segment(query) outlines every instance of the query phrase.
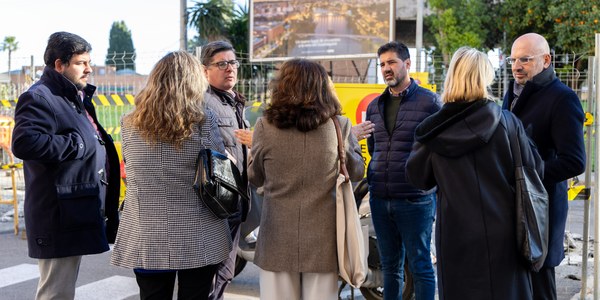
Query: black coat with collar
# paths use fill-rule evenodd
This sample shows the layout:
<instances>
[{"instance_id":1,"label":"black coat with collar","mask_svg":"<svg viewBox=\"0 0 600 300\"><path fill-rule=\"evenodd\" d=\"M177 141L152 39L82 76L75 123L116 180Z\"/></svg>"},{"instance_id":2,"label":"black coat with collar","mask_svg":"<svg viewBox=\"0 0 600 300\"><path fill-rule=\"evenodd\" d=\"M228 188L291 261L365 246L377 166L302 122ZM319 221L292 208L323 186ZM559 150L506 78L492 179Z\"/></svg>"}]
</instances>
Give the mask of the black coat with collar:
<instances>
[{"instance_id":1,"label":"black coat with collar","mask_svg":"<svg viewBox=\"0 0 600 300\"><path fill-rule=\"evenodd\" d=\"M19 97L15 114L15 127L13 132L12 149L15 156L21 158L24 163L25 187L25 217L27 221L27 238L30 258L53 258L100 253L109 250L108 242L113 242L118 228L118 205L120 177L119 161L112 139L98 122L91 99L96 87L87 84L83 101L79 100L76 87L62 75L47 66L40 80ZM99 171L108 167L108 175L105 179L108 184L104 194ZM101 137L101 142L94 128L86 115L85 110L91 115L98 127ZM104 200L106 219L102 216L100 208ZM106 151L106 166L103 156Z\"/></svg>"},{"instance_id":2,"label":"black coat with collar","mask_svg":"<svg viewBox=\"0 0 600 300\"><path fill-rule=\"evenodd\" d=\"M514 133L507 128L517 128L523 165L534 167L540 175L543 171L543 164L533 145L527 137L518 119L509 112L505 112L495 103L485 100L466 103L446 103L439 112L424 120L416 129L414 146L406 166L407 177L413 185L424 190L437 186L436 250L438 261L437 274L440 299L532 299L529 271L521 261L517 246L515 219L514 166L509 139ZM507 127L507 121L515 125Z\"/></svg>"},{"instance_id":3,"label":"black coat with collar","mask_svg":"<svg viewBox=\"0 0 600 300\"><path fill-rule=\"evenodd\" d=\"M584 172L586 159L583 132L584 115L581 104L577 95L554 75L554 70L550 67L542 72L526 83L512 111L522 122L529 135L536 144L545 165L543 182L548 192L550 201L550 229L549 252L544 266L551 267L558 266L564 257L563 241L568 209L567 186L566 180ZM504 98L503 108L508 109L514 99L514 81L510 82L509 89Z\"/></svg>"}]
</instances>

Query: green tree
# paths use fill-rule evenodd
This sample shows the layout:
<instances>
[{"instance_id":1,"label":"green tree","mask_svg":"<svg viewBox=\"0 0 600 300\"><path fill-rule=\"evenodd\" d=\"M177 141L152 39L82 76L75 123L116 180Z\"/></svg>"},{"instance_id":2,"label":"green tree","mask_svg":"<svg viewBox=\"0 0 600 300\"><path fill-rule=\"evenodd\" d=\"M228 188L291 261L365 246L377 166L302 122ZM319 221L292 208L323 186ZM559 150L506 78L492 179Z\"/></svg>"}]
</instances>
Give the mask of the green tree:
<instances>
[{"instance_id":1,"label":"green tree","mask_svg":"<svg viewBox=\"0 0 600 300\"><path fill-rule=\"evenodd\" d=\"M529 32L535 32L544 36L548 41L555 53L567 53L572 54L578 70L584 70L587 66L587 56L593 55L594 47L594 34L600 31L600 7L597 1L581 0L540 0L536 1L522 0L506 0L501 5L500 14L501 18L500 29L506 32L508 43L506 51L510 50L511 42L519 36Z\"/></svg>"},{"instance_id":2,"label":"green tree","mask_svg":"<svg viewBox=\"0 0 600 300\"><path fill-rule=\"evenodd\" d=\"M127 27L124 21L114 21L110 30L109 45L105 62L106 66L112 65L116 66L117 71L125 69L135 70L136 68L135 64L136 54L131 35L131 32Z\"/></svg>"},{"instance_id":3,"label":"green tree","mask_svg":"<svg viewBox=\"0 0 600 300\"><path fill-rule=\"evenodd\" d=\"M536 1L522 0L507 0L502 3L500 12L501 18L500 29L506 31L507 39L511 41L523 34L530 32L535 32L544 36L548 41L551 47L558 53L581 53L587 55L593 54L594 40L594 32L600 32L600 7L597 1L581 0L540 0Z\"/></svg>"},{"instance_id":4,"label":"green tree","mask_svg":"<svg viewBox=\"0 0 600 300\"><path fill-rule=\"evenodd\" d=\"M197 40L200 42L208 41L206 42L227 38L227 28L229 28L232 22L234 15L234 5L232 0L206 0L208 1L195 2L194 6L188 9L188 15L189 25L197 30L199 34Z\"/></svg>"},{"instance_id":5,"label":"green tree","mask_svg":"<svg viewBox=\"0 0 600 300\"><path fill-rule=\"evenodd\" d=\"M480 49L491 48L486 43L489 32L489 23L491 19L490 10L487 3L483 0L429 0L429 7L433 13L426 20L434 36L435 51L442 55L444 65L448 65L453 52L460 47L464 46L468 46Z\"/></svg>"},{"instance_id":6,"label":"green tree","mask_svg":"<svg viewBox=\"0 0 600 300\"><path fill-rule=\"evenodd\" d=\"M600 7L596 1L555 1L559 3L549 6L547 20L554 25L552 27L555 34L556 42L555 47L565 52L569 51L578 54L587 56L594 55L595 33L600 33Z\"/></svg>"},{"instance_id":7,"label":"green tree","mask_svg":"<svg viewBox=\"0 0 600 300\"><path fill-rule=\"evenodd\" d=\"M8 60L9 84L10 82L11 61L12 59L12 52L17 50L18 48L18 42L16 41L16 37L12 36L6 36L0 48L1 51L8 51Z\"/></svg>"},{"instance_id":8,"label":"green tree","mask_svg":"<svg viewBox=\"0 0 600 300\"><path fill-rule=\"evenodd\" d=\"M196 3L196 6L188 12L191 16L189 17L191 25L199 30L199 35L195 36L189 43L189 50L193 51L196 47L204 45L210 41L219 40L227 40L232 44L236 51L238 59L242 62L239 73L239 77L247 78L252 77L253 73L257 72L259 67L253 67L254 69L247 63L248 59L249 45L249 15L247 6L237 5L231 10L220 3L211 3L209 1L205 3ZM223 19L210 21L209 19L204 19L205 25L198 25L198 20L200 15L205 14L212 15L221 13L226 14L230 14L230 19L228 23ZM209 13L209 9L215 9L213 13ZM214 8L221 4L218 10ZM202 9L202 13L198 12Z\"/></svg>"},{"instance_id":9,"label":"green tree","mask_svg":"<svg viewBox=\"0 0 600 300\"><path fill-rule=\"evenodd\" d=\"M499 29L506 33L507 45L505 46L509 49L502 49L509 54L512 42L520 35L531 32L535 32L542 35L547 39L551 46L556 44L556 36L553 30L553 24L549 21L548 12L548 7L551 7L552 3L558 2L554 0L539 0L535 1L513 0L507 0L501 3ZM570 0L569 2L574 1L580 0Z\"/></svg>"}]
</instances>

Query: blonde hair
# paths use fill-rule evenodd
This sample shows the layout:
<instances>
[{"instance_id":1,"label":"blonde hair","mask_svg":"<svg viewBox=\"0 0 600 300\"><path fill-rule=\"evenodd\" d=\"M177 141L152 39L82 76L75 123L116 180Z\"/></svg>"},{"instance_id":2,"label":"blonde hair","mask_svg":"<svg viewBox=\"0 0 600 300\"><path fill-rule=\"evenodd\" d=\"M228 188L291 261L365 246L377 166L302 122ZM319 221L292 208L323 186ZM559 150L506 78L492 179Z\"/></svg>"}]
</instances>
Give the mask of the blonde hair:
<instances>
[{"instance_id":1,"label":"blonde hair","mask_svg":"<svg viewBox=\"0 0 600 300\"><path fill-rule=\"evenodd\" d=\"M491 99L487 89L492 83L495 76L493 68L486 54L473 48L467 47L461 47L453 55L444 84L444 90L441 97L444 103L455 102L470 102L483 99Z\"/></svg>"},{"instance_id":2,"label":"blonde hair","mask_svg":"<svg viewBox=\"0 0 600 300\"><path fill-rule=\"evenodd\" d=\"M137 129L148 143L164 142L172 144L179 148L185 140L193 134L193 125L198 123L204 119L203 104L204 94L208 86L201 63L192 55L183 51L175 51L168 54L159 60L150 73L146 85L136 97L136 107L132 112L124 117L124 123L128 124Z\"/></svg>"}]
</instances>

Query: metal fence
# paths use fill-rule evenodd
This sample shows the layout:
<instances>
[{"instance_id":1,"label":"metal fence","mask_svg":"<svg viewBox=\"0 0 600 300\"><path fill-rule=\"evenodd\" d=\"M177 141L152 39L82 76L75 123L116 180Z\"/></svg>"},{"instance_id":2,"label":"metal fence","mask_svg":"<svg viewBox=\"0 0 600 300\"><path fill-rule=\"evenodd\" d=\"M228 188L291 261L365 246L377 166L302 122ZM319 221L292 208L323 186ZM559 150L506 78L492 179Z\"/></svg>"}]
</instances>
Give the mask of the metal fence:
<instances>
[{"instance_id":1,"label":"metal fence","mask_svg":"<svg viewBox=\"0 0 600 300\"><path fill-rule=\"evenodd\" d=\"M247 53L238 53L238 59L242 62L238 71L239 82L236 88L250 101L267 102L270 96L268 87L269 83L275 74L281 62L249 62ZM135 95L144 87L148 75L140 74L126 70L116 70L117 65L96 65L94 69L90 82L98 87L97 94L111 95L116 94L122 95L126 94ZM375 58L369 59L364 58L352 60L333 60L319 61L329 73L333 81L339 83L382 83L379 66ZM0 100L14 101L18 96L29 88L42 74L43 66L36 66L31 57L15 57L12 62L12 66L23 66L19 72L15 71L10 73L10 83L6 82L5 77L0 77ZM588 57L577 57L571 54L559 54L553 56L553 61L558 77L578 94L585 109L588 98L587 68L581 72L575 67ZM503 57L492 53L488 56L496 67L496 80L491 87L491 94L501 101L508 83L512 77L510 67L503 63ZM442 93L446 70L441 57L426 55L424 61L422 71L428 73L429 84L435 84L437 93ZM113 135L119 139L118 125L120 116L130 110L131 106L110 106L99 108L100 121L110 128L115 128ZM153 65L165 53L148 53L135 55L137 65ZM13 107L4 107L0 113L8 116L12 114ZM109 61L115 61L127 54L114 53L115 59Z\"/></svg>"},{"instance_id":2,"label":"metal fence","mask_svg":"<svg viewBox=\"0 0 600 300\"><path fill-rule=\"evenodd\" d=\"M104 61L95 61L94 72L90 81L98 86L98 93L136 94L145 85L145 78L151 67L161 58L164 53L135 53L136 65L145 67L137 69L138 73L132 70L123 69L131 66L119 63L122 58L132 54L122 53L113 53L108 59L109 65L104 65ZM361 58L352 60L327 60L319 61L330 74L334 82L345 83L381 83L378 64L376 59ZM237 53L241 63L239 74L240 82L238 88L251 98L264 99L261 95L266 92L268 83L272 78L280 62L249 62L247 53ZM14 99L26 89L41 76L43 67L41 62L34 62L32 57L12 57L12 66L21 66L19 70L10 71L10 81L5 71L0 73L0 99ZM560 79L572 88L579 94L585 92L585 86L581 86L586 80L587 72L586 68L577 68L578 64L584 65L587 57L578 56L571 54L558 54L553 56L553 61ZM429 73L429 82L437 85L438 93L442 90L446 72L441 56L422 55L425 59L420 71ZM501 97L506 89L506 84L512 77L510 69L503 62L503 57L490 51L489 58L496 67L496 82L492 87L494 96ZM413 61L413 71L417 71ZM140 71L145 74L140 75Z\"/></svg>"}]
</instances>

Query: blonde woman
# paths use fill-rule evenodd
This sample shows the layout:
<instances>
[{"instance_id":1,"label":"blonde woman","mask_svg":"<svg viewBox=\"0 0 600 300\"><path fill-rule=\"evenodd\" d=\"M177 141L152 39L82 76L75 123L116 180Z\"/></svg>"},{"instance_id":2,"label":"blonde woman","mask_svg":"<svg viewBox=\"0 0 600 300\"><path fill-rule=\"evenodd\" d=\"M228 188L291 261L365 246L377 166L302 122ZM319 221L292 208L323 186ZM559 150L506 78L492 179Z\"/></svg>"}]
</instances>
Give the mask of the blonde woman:
<instances>
[{"instance_id":1,"label":"blonde woman","mask_svg":"<svg viewBox=\"0 0 600 300\"><path fill-rule=\"evenodd\" d=\"M457 50L451 61L442 96L444 104L441 110L423 121L416 129L413 151L407 163L407 174L409 181L418 187L426 189L438 185L436 232L438 291L441 299L451 300L456 299L532 299L532 293L530 273L518 256L515 233L514 166L508 137L517 133L507 130L507 121L515 125L509 126L519 131L524 165L535 167L541 175L543 166L536 151L529 150L531 146L519 120L508 111L504 111L492 101L487 89L494 79L494 71L486 55L475 49L464 47Z\"/></svg>"},{"instance_id":2,"label":"blonde woman","mask_svg":"<svg viewBox=\"0 0 600 300\"><path fill-rule=\"evenodd\" d=\"M111 261L114 265L133 269L139 286L141 299L172 299L176 275L179 299L207 299L217 264L226 259L232 247L227 221L215 217L198 198L192 187L196 160L200 148L210 148L224 152L223 143L218 133L215 120L210 112L203 109L203 96L208 85L203 73L203 68L198 60L186 52L179 51L168 54L159 61L151 72L146 87L137 95L135 110L122 118L123 152L128 183L122 218Z\"/></svg>"}]
</instances>

